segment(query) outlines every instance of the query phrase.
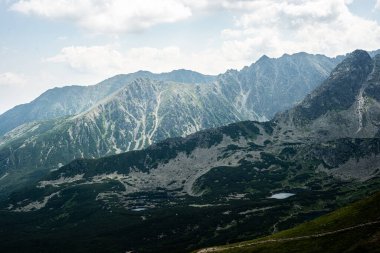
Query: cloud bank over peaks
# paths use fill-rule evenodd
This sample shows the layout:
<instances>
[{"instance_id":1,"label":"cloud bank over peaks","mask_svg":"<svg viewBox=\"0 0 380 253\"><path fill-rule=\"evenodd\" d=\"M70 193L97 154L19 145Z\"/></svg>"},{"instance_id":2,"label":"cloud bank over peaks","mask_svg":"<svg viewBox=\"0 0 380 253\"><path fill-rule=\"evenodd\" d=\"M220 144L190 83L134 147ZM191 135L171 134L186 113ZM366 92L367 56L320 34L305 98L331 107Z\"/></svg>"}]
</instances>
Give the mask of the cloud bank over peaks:
<instances>
[{"instance_id":1,"label":"cloud bank over peaks","mask_svg":"<svg viewBox=\"0 0 380 253\"><path fill-rule=\"evenodd\" d=\"M175 69L181 54L180 49L176 47L154 48L150 47L132 48L124 52L114 45L101 45L99 46L72 46L63 48L60 53L52 57L45 59L46 62L62 63L77 71L87 74L97 74L101 73L105 75L111 75L138 71L143 69L158 72L168 71Z\"/></svg>"},{"instance_id":2,"label":"cloud bank over peaks","mask_svg":"<svg viewBox=\"0 0 380 253\"><path fill-rule=\"evenodd\" d=\"M86 46L71 46L63 48L57 55L46 58L45 62L61 64L79 73L93 75L100 75L104 78L117 74L134 72L140 70L146 70L157 73L164 72L168 72L177 69L189 69L207 74L219 74L225 71L227 66L233 66L233 68L240 68L245 64L236 58L230 57L221 49L209 49L194 53L192 52L187 52L176 46L170 46L161 48L149 47L138 47L125 50L114 44L108 45Z\"/></svg>"},{"instance_id":3,"label":"cloud bank over peaks","mask_svg":"<svg viewBox=\"0 0 380 253\"><path fill-rule=\"evenodd\" d=\"M299 0L287 0L283 1L269 0L258 0L254 1L241 1L240 6L243 14L235 18L235 27L231 29L226 29L221 33L224 40L225 51L234 52L236 58L240 51L241 57L257 58L264 53L274 57L278 57L284 53L293 53L301 51L305 51L311 53L322 53L332 56L345 53L353 50L359 48L370 50L377 49L380 42L380 25L375 21L369 20L355 15L351 13L347 5L353 1L335 0L317 0L313 1Z\"/></svg>"},{"instance_id":4,"label":"cloud bank over peaks","mask_svg":"<svg viewBox=\"0 0 380 253\"><path fill-rule=\"evenodd\" d=\"M200 13L220 13L212 17L220 17L227 10L231 15L231 21L220 29L220 33L212 34L209 39L217 41L212 47L206 44L194 51L180 44L181 39L171 37L174 33L158 33L168 39L166 44L150 41L138 47L130 48L114 45L113 43L124 45L126 41L103 41L100 46L78 42L63 47L54 57L44 57L46 61L63 64L82 73L102 73L103 76L134 71L141 69L158 72L181 68L186 68L210 74L220 73L230 68L241 68L252 63L264 54L273 57L304 51L310 53L319 53L333 56L346 53L356 49L375 50L380 46L380 25L375 21L353 14L348 7L354 0L221 0L56 0L16 0L9 6L10 10L28 15L43 17L49 19L63 19L97 34L141 32L158 25L176 23L193 17ZM193 43L202 44L195 36ZM175 29L187 29L177 25ZM380 7L380 0L378 0L376 5ZM218 18L214 22L219 22Z\"/></svg>"}]
</instances>

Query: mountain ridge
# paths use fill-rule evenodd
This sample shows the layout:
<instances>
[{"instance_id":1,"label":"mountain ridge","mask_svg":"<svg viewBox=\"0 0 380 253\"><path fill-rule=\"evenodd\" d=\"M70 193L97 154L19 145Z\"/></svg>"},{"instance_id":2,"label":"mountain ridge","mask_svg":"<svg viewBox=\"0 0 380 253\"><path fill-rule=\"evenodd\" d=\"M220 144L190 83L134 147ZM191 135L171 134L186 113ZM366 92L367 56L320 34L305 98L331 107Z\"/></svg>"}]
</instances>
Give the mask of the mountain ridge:
<instances>
[{"instance_id":1,"label":"mountain ridge","mask_svg":"<svg viewBox=\"0 0 380 253\"><path fill-rule=\"evenodd\" d=\"M137 78L150 78L154 80L169 81L188 83L209 83L214 81L217 77L221 77L229 72L216 76L204 75L194 71L188 70L180 69L169 72L157 74L147 71L140 71L129 74L121 74L107 79L97 84L88 86L80 86L76 85L50 89L31 102L26 104L19 105L14 108L7 111L0 115L0 135L4 134L8 131L24 123L39 120L46 120L64 116L70 116L84 111L88 109L104 98L121 88L125 84L132 81ZM338 62L336 58L331 58L332 66L326 66L329 71L334 65ZM253 67L255 63L251 65L243 68L242 70L246 70ZM325 56L306 54L310 57L323 57ZM268 58L273 61L278 61L282 58ZM298 53L293 56L297 57ZM58 103L55 101L62 101Z\"/></svg>"},{"instance_id":2,"label":"mountain ridge","mask_svg":"<svg viewBox=\"0 0 380 253\"><path fill-rule=\"evenodd\" d=\"M191 83L202 82L209 82L214 80L214 76L205 75L189 70L180 69L165 73L157 74L147 71L140 71L129 74L122 74L114 76L94 85L87 86L71 85L73 86L58 87L50 89L31 102L26 104L19 105L0 115L0 136L4 134L8 131L24 123L39 120L46 120L73 115L84 111L88 109L99 101L105 98L115 92L129 82L140 77L147 77L159 80L171 80L173 81L186 79L186 81Z\"/></svg>"},{"instance_id":3,"label":"mountain ridge","mask_svg":"<svg viewBox=\"0 0 380 253\"><path fill-rule=\"evenodd\" d=\"M99 99L83 99L86 104L86 109L72 104L75 109L81 112L59 118L27 123L12 130L0 137L0 174L9 174L1 186L14 184L12 177L16 172L27 180L36 176L28 176L38 171L42 173L56 169L74 159L81 158L95 158L143 148L151 144L169 137L184 136L206 128L216 127L243 120L253 120L264 121L275 112L285 109L302 97L321 81L335 64L328 57L311 55L305 53L277 59L268 59L266 64L255 63L241 71L229 71L216 77L212 82L199 84L193 83L203 76L194 72L179 70L158 76L163 80L151 81L149 72L140 71L135 74L146 78L125 76L133 81L125 82L124 76L117 76L107 80L93 89L99 87L113 93ZM164 80L177 78L181 81L187 76L193 78L187 84ZM92 106L86 102L96 101ZM100 96L103 92L93 93ZM44 106L43 111L50 107Z\"/></svg>"}]
</instances>

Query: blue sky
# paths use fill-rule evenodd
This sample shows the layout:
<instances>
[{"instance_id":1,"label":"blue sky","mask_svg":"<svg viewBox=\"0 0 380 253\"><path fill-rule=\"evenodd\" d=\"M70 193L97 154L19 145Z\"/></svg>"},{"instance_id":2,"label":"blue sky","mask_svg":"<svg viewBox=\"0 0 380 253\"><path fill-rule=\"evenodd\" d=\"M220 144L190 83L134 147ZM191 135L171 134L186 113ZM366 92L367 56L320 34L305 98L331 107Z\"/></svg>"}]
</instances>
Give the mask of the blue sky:
<instances>
[{"instance_id":1,"label":"blue sky","mask_svg":"<svg viewBox=\"0 0 380 253\"><path fill-rule=\"evenodd\" d=\"M252 63L264 54L273 57L278 57L285 53L293 53L303 51L311 53L320 53L332 56L349 52L357 48L372 50L380 48L380 0L283 0L104 0L0 0L0 113L18 104L28 102L49 88L73 84L86 85L94 84L115 74L133 72L141 69L156 72L163 72L181 68L191 69L208 74L217 74L231 68L239 69Z\"/></svg>"}]
</instances>

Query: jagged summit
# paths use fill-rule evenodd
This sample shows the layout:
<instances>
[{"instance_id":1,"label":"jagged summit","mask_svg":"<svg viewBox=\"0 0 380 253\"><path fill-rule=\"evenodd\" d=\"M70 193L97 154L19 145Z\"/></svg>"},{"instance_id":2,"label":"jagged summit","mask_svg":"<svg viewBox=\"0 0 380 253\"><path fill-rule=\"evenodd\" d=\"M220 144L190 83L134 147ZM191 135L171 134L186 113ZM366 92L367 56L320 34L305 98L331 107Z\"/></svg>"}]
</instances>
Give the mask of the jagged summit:
<instances>
[{"instance_id":1,"label":"jagged summit","mask_svg":"<svg viewBox=\"0 0 380 253\"><path fill-rule=\"evenodd\" d=\"M364 50L360 49L356 49L350 53L348 53L345 59L342 63L345 62L352 61L356 61L362 59L368 60L368 58L371 58L368 52Z\"/></svg>"},{"instance_id":2,"label":"jagged summit","mask_svg":"<svg viewBox=\"0 0 380 253\"><path fill-rule=\"evenodd\" d=\"M261 62L272 59L266 55L262 55L256 62L257 63Z\"/></svg>"}]
</instances>

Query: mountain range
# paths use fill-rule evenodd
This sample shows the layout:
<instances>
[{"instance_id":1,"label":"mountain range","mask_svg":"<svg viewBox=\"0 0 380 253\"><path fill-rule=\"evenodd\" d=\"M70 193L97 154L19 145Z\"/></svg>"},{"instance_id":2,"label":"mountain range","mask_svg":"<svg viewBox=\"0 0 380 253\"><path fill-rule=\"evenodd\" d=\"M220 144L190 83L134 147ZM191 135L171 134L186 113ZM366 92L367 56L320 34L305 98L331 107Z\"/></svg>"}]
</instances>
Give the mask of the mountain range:
<instances>
[{"instance_id":1,"label":"mountain range","mask_svg":"<svg viewBox=\"0 0 380 253\"><path fill-rule=\"evenodd\" d=\"M0 188L3 195L12 190L14 185L20 185L41 177L50 170L55 170L73 160L80 158L96 158L144 148L167 138L185 136L200 130L216 127L244 120L254 120L263 121L273 117L275 113L287 109L299 101L327 77L329 73L343 57L331 58L321 55L312 55L304 53L285 55L277 59L272 59L264 56L255 63L239 71L231 70L217 76L208 76L185 70L179 70L168 73L158 74L142 71L127 75L119 75L90 87L72 86L49 90L31 103L16 107L0 116L0 172L3 178Z\"/></svg>"},{"instance_id":2,"label":"mountain range","mask_svg":"<svg viewBox=\"0 0 380 253\"><path fill-rule=\"evenodd\" d=\"M77 159L68 164L55 169L41 179L37 179L27 187L14 192L0 203L0 236L5 240L0 246L7 251L28 252L52 251L91 252L186 252L199 248L255 238L282 230L319 216L379 190L380 177L380 145L379 130L380 108L380 56L371 57L366 51L356 50L335 67L323 82L300 102L286 111L277 113L272 120L266 122L246 121L200 131L185 137L170 138L143 149L97 159ZM82 120L85 116L95 121L102 115L113 115L105 108L118 105L113 97L90 110L72 117L69 121ZM167 87L171 83L139 79L131 83L140 95L145 93L137 89L148 82L152 92L161 85ZM223 82L233 83L229 78L240 73L230 71L216 79L210 86L223 90ZM188 89L199 89L204 94L215 89L189 84ZM30 145L36 145L40 137L33 139L35 129L24 132L30 135ZM90 132L89 123L84 123L77 129ZM87 146L101 148L95 138ZM2 157L20 158L19 153L13 153ZM124 88L115 97L128 94L128 90ZM257 62L266 65L268 60L265 56ZM68 123L65 118L57 127L63 127ZM37 153L25 158L41 157ZM12 131L3 136L9 136L18 132ZM99 125L110 122L104 119ZM47 130L45 136L53 136ZM76 134L79 139L84 134Z\"/></svg>"}]
</instances>

